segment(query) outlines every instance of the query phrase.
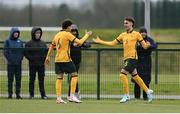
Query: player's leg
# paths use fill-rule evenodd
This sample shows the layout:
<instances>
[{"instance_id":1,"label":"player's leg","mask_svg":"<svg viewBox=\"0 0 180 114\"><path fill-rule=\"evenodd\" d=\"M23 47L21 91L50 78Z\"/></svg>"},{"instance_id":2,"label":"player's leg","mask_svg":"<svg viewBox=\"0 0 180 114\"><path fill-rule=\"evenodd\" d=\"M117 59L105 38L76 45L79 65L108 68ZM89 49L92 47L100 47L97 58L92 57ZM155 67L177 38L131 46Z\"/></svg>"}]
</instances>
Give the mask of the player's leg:
<instances>
[{"instance_id":1,"label":"player's leg","mask_svg":"<svg viewBox=\"0 0 180 114\"><path fill-rule=\"evenodd\" d=\"M71 89L70 93L73 94L75 94L75 90L77 85L78 77L77 72L73 72L75 73L71 73L71 84L70 82Z\"/></svg>"},{"instance_id":2,"label":"player's leg","mask_svg":"<svg viewBox=\"0 0 180 114\"><path fill-rule=\"evenodd\" d=\"M144 100L148 100L147 95L147 94L144 90L143 93L143 98ZM147 84L145 83L148 88L149 88L149 84Z\"/></svg>"},{"instance_id":3,"label":"player's leg","mask_svg":"<svg viewBox=\"0 0 180 114\"><path fill-rule=\"evenodd\" d=\"M75 73L71 73L71 85L70 83L71 88L69 101L72 102L80 103L83 101L81 101L75 96L75 92L78 79L78 77L77 72L73 72Z\"/></svg>"},{"instance_id":4,"label":"player's leg","mask_svg":"<svg viewBox=\"0 0 180 114\"><path fill-rule=\"evenodd\" d=\"M129 88L127 76L128 73L133 72L131 71L135 68L134 67L132 63L135 62L131 59L128 59L124 61L124 65L122 71L121 69L120 79L123 84L124 91L124 95L122 99L121 98L120 103L123 103L128 101L129 100L130 100L129 92Z\"/></svg>"},{"instance_id":5,"label":"player's leg","mask_svg":"<svg viewBox=\"0 0 180 114\"><path fill-rule=\"evenodd\" d=\"M56 98L57 96L56 103L58 104L65 103L67 102L63 101L61 97L62 93L62 85L63 77L64 73L62 67L63 66L62 63L55 63L55 72L57 75L56 84L55 89L56 87Z\"/></svg>"},{"instance_id":6,"label":"player's leg","mask_svg":"<svg viewBox=\"0 0 180 114\"><path fill-rule=\"evenodd\" d=\"M65 72L72 74L71 75L70 90L70 97L69 101L78 103L82 103L81 102L75 95L76 88L78 80L78 76L76 68L73 62L70 62L66 64L66 67Z\"/></svg>"},{"instance_id":7,"label":"player's leg","mask_svg":"<svg viewBox=\"0 0 180 114\"><path fill-rule=\"evenodd\" d=\"M69 81L68 79L69 86L68 91L68 95L67 100L71 99L70 98L71 88L71 77L68 73L68 77L70 77ZM75 92L75 96L80 100L81 98L79 94L79 86L77 81Z\"/></svg>"},{"instance_id":8,"label":"player's leg","mask_svg":"<svg viewBox=\"0 0 180 114\"><path fill-rule=\"evenodd\" d=\"M72 78L71 74L68 74L69 81L68 79L69 86L68 91L68 95L67 99L69 100L71 91L71 82ZM75 92L76 97L79 99L80 99L79 94L79 86L77 81ZM76 70L78 71L79 69L78 65L75 63Z\"/></svg>"},{"instance_id":9,"label":"player's leg","mask_svg":"<svg viewBox=\"0 0 180 114\"><path fill-rule=\"evenodd\" d=\"M122 69L120 75L120 81L121 81L123 85L123 89L124 95L123 97L120 101L120 103L123 103L128 101L129 99L130 101L129 92L129 87L128 83L127 74L128 72L126 70Z\"/></svg>"},{"instance_id":10,"label":"player's leg","mask_svg":"<svg viewBox=\"0 0 180 114\"><path fill-rule=\"evenodd\" d=\"M61 97L62 93L62 84L63 78L63 74L62 73L57 75L56 84L56 97L57 95L56 103L58 104L62 103L66 103L67 102L63 101Z\"/></svg>"},{"instance_id":11,"label":"player's leg","mask_svg":"<svg viewBox=\"0 0 180 114\"><path fill-rule=\"evenodd\" d=\"M75 92L75 96L80 100L81 99L80 94L78 80L77 82ZM75 65L77 72L79 71L80 63L78 62L79 63L75 63Z\"/></svg>"},{"instance_id":12,"label":"player's leg","mask_svg":"<svg viewBox=\"0 0 180 114\"><path fill-rule=\"evenodd\" d=\"M144 82L137 73L137 71L135 68L134 71L131 73L132 77L137 84L147 93L148 101L149 102L153 101L152 100L152 99L153 95L152 97L153 91L149 89L148 88L145 84Z\"/></svg>"}]
</instances>

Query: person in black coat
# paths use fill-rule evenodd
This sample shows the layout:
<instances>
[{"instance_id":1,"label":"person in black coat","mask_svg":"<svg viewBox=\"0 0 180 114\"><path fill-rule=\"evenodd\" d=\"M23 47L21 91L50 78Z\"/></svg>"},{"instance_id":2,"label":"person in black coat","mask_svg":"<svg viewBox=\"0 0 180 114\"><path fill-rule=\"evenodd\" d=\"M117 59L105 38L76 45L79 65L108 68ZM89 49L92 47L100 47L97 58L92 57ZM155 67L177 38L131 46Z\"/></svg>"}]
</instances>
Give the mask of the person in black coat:
<instances>
[{"instance_id":1,"label":"person in black coat","mask_svg":"<svg viewBox=\"0 0 180 114\"><path fill-rule=\"evenodd\" d=\"M31 33L32 39L25 44L26 51L25 52L25 56L29 61L29 77L30 75L29 82L29 87L30 99L33 99L34 97L34 84L36 77L36 73L38 73L39 87L39 89L41 96L42 99L47 99L47 97L45 93L44 85L45 69L44 62L46 57L47 51L47 46L45 42L41 40L42 34L42 29L39 27L33 27Z\"/></svg>"},{"instance_id":2,"label":"person in black coat","mask_svg":"<svg viewBox=\"0 0 180 114\"><path fill-rule=\"evenodd\" d=\"M152 50L156 49L157 48L157 44L155 43L153 39L147 36L147 29L143 27L141 27L139 31L142 36L147 43L148 41L151 45L148 49L144 49L140 44L139 42L137 45L137 52L138 58L137 71L144 82L149 89L149 85L151 81L151 63L152 65L151 56ZM140 99L141 93L141 91L139 85L133 81L135 83L134 88L134 95L136 99ZM146 100L147 100L147 95L143 90L143 99Z\"/></svg>"},{"instance_id":3,"label":"person in black coat","mask_svg":"<svg viewBox=\"0 0 180 114\"><path fill-rule=\"evenodd\" d=\"M75 65L77 72L79 71L81 60L82 56L81 49L84 48L90 48L91 46L88 42L84 42L81 46L76 45L78 44L72 43L70 49L71 47L70 54L71 58ZM77 25L73 24L72 26L71 24L72 28L71 32L75 37L80 39ZM75 94L78 99L80 99L79 92L79 86L77 82L76 91L75 89ZM71 90L70 86L69 84L68 97L69 99L70 93L70 88ZM71 80L70 78L69 83Z\"/></svg>"}]
</instances>

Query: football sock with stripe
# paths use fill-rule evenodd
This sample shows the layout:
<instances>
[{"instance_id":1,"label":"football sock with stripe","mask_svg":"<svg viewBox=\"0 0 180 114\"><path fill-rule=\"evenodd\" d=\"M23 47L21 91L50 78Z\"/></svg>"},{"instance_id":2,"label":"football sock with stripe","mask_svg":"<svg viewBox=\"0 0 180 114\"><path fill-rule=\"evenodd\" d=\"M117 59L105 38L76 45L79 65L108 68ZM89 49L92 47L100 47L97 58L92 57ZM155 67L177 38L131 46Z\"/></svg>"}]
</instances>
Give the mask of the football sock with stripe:
<instances>
[{"instance_id":1,"label":"football sock with stripe","mask_svg":"<svg viewBox=\"0 0 180 114\"><path fill-rule=\"evenodd\" d=\"M123 83L123 89L125 94L128 95L129 95L129 87L128 83L127 74L123 73L121 73L119 77L121 82Z\"/></svg>"},{"instance_id":2,"label":"football sock with stripe","mask_svg":"<svg viewBox=\"0 0 180 114\"><path fill-rule=\"evenodd\" d=\"M56 95L57 97L61 97L61 93L62 95L61 91L62 93L62 86L61 88L62 84L62 80L64 80L62 78L58 78L57 80L56 78Z\"/></svg>"},{"instance_id":3,"label":"football sock with stripe","mask_svg":"<svg viewBox=\"0 0 180 114\"><path fill-rule=\"evenodd\" d=\"M147 93L148 89L144 82L140 77L138 74L134 74L136 75L132 75L132 77L137 84Z\"/></svg>"},{"instance_id":4,"label":"football sock with stripe","mask_svg":"<svg viewBox=\"0 0 180 114\"><path fill-rule=\"evenodd\" d=\"M78 78L78 76L72 76L71 81L71 94L74 94L75 92L76 87Z\"/></svg>"}]
</instances>

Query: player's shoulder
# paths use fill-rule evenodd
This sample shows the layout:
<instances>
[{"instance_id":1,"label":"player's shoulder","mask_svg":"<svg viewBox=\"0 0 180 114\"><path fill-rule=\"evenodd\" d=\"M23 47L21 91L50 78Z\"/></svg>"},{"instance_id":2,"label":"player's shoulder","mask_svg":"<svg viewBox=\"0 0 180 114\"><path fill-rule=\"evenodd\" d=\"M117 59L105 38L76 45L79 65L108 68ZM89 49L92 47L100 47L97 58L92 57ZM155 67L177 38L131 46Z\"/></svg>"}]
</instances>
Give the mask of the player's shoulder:
<instances>
[{"instance_id":1,"label":"player's shoulder","mask_svg":"<svg viewBox=\"0 0 180 114\"><path fill-rule=\"evenodd\" d=\"M119 35L126 35L127 33L128 32L123 32Z\"/></svg>"},{"instance_id":2,"label":"player's shoulder","mask_svg":"<svg viewBox=\"0 0 180 114\"><path fill-rule=\"evenodd\" d=\"M63 31L62 30L61 35L68 37L68 36L72 37L73 35L72 36L71 32Z\"/></svg>"},{"instance_id":3,"label":"player's shoulder","mask_svg":"<svg viewBox=\"0 0 180 114\"><path fill-rule=\"evenodd\" d=\"M140 35L140 33L134 30L133 31L132 33L138 35Z\"/></svg>"},{"instance_id":4,"label":"player's shoulder","mask_svg":"<svg viewBox=\"0 0 180 114\"><path fill-rule=\"evenodd\" d=\"M65 31L59 31L55 36L55 38L62 37L62 36L66 36L68 33Z\"/></svg>"},{"instance_id":5,"label":"player's shoulder","mask_svg":"<svg viewBox=\"0 0 180 114\"><path fill-rule=\"evenodd\" d=\"M140 33L134 30L132 33L134 35L138 37L142 36L141 35Z\"/></svg>"},{"instance_id":6,"label":"player's shoulder","mask_svg":"<svg viewBox=\"0 0 180 114\"><path fill-rule=\"evenodd\" d=\"M56 33L55 37L59 36L61 33L61 31L58 31L60 32Z\"/></svg>"},{"instance_id":7,"label":"player's shoulder","mask_svg":"<svg viewBox=\"0 0 180 114\"><path fill-rule=\"evenodd\" d=\"M119 36L120 37L122 37L126 35L127 33L126 32L122 32Z\"/></svg>"}]
</instances>

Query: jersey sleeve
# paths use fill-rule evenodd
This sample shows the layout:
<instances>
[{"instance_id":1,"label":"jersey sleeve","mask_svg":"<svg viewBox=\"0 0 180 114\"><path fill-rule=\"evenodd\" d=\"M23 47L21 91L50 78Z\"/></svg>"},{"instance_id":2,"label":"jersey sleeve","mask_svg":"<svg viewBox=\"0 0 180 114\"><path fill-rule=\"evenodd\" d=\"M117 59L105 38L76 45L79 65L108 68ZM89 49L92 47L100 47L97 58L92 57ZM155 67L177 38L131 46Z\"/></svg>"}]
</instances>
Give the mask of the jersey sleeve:
<instances>
[{"instance_id":1,"label":"jersey sleeve","mask_svg":"<svg viewBox=\"0 0 180 114\"><path fill-rule=\"evenodd\" d=\"M55 35L54 39L52 41L51 45L54 49L55 46L56 48L57 42L58 35Z\"/></svg>"},{"instance_id":2,"label":"jersey sleeve","mask_svg":"<svg viewBox=\"0 0 180 114\"><path fill-rule=\"evenodd\" d=\"M51 44L54 46L56 46L56 39L55 41L56 37L55 36Z\"/></svg>"},{"instance_id":3,"label":"jersey sleeve","mask_svg":"<svg viewBox=\"0 0 180 114\"><path fill-rule=\"evenodd\" d=\"M70 33L68 33L67 35L68 41L69 39L72 43L76 38L76 37Z\"/></svg>"},{"instance_id":4,"label":"jersey sleeve","mask_svg":"<svg viewBox=\"0 0 180 114\"><path fill-rule=\"evenodd\" d=\"M140 33L137 33L137 38L138 42L142 42L143 40L143 38Z\"/></svg>"},{"instance_id":5,"label":"jersey sleeve","mask_svg":"<svg viewBox=\"0 0 180 114\"><path fill-rule=\"evenodd\" d=\"M122 41L123 37L123 35L121 33L115 40L119 43Z\"/></svg>"}]
</instances>

